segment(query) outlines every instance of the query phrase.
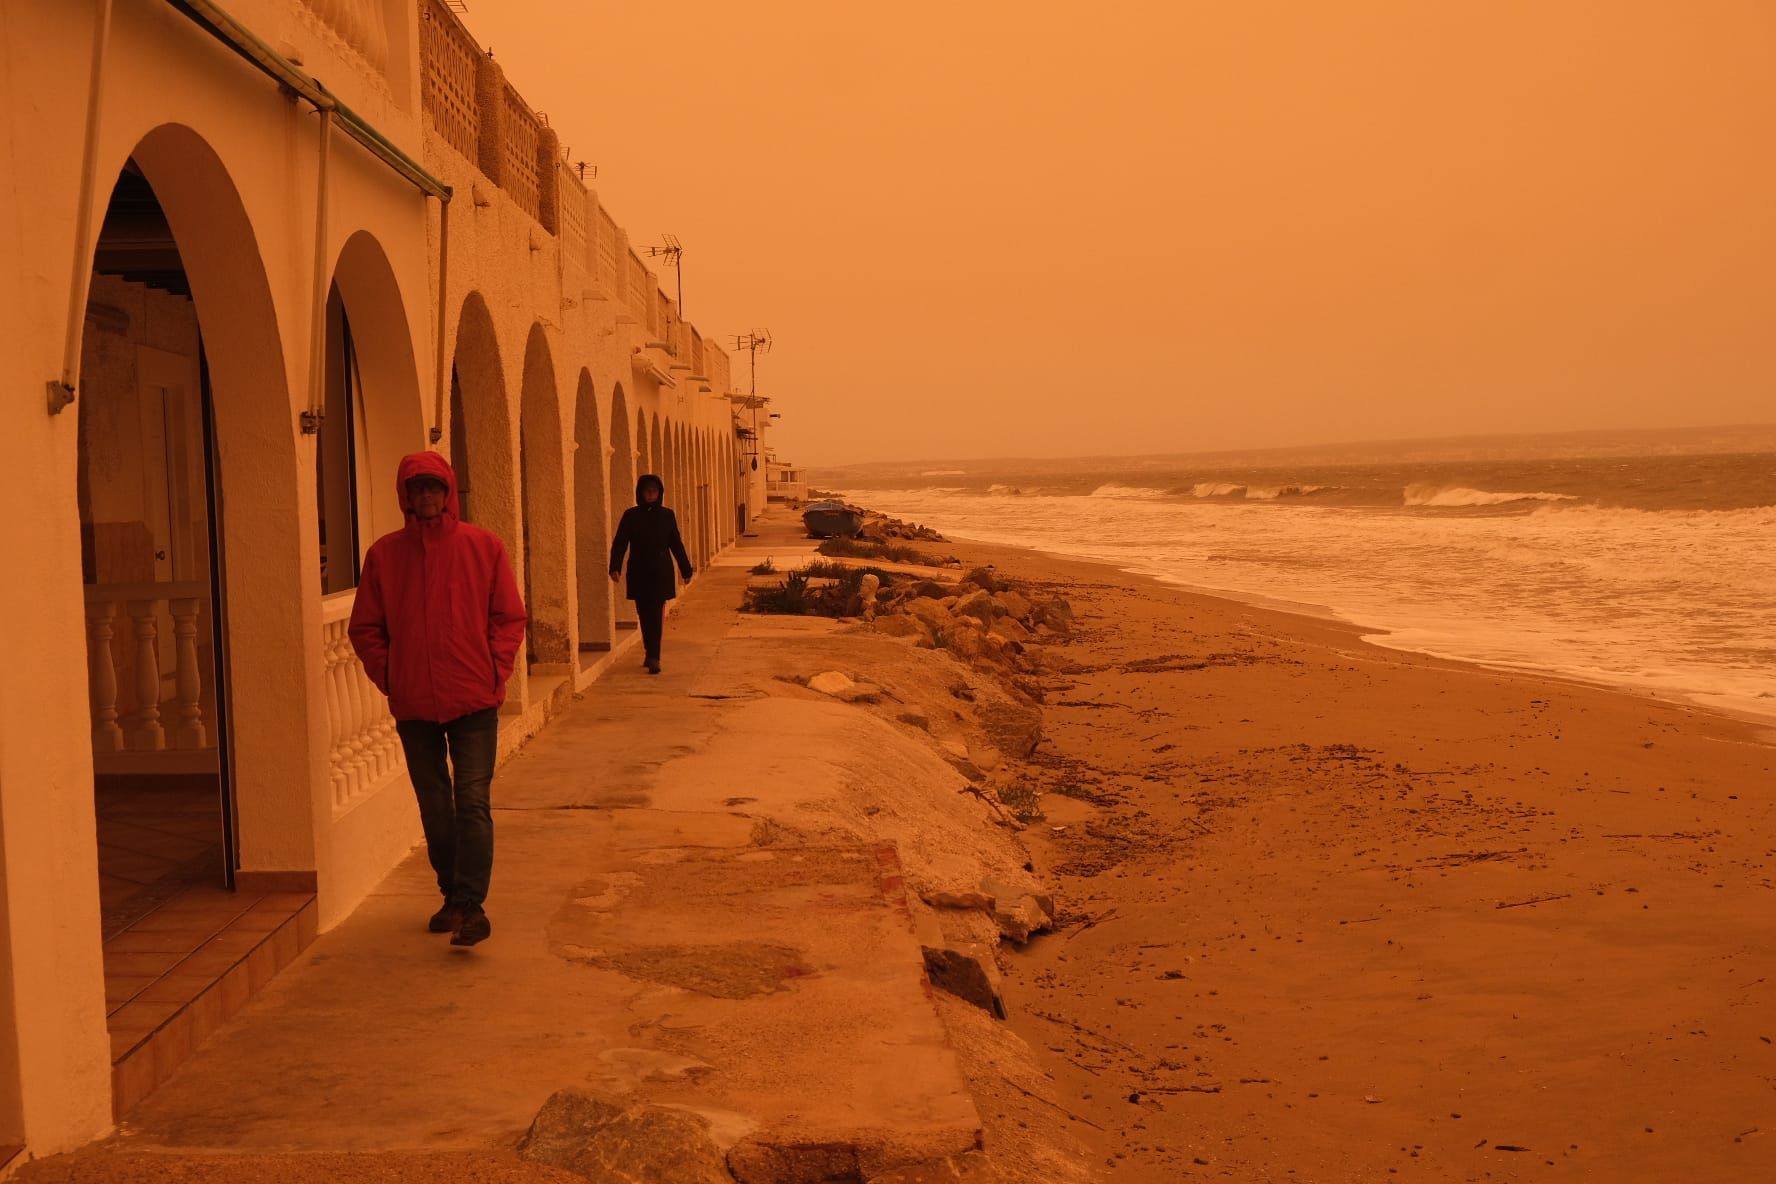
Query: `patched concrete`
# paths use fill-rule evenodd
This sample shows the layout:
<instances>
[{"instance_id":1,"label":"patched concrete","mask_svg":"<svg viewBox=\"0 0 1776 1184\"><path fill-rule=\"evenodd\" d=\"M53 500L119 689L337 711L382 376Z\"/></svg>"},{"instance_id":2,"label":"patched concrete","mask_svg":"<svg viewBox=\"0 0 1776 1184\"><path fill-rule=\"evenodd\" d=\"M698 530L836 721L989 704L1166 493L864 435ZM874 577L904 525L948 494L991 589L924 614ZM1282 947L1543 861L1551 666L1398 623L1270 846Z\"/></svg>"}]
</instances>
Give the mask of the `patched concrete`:
<instances>
[{"instance_id":1,"label":"patched concrete","mask_svg":"<svg viewBox=\"0 0 1776 1184\"><path fill-rule=\"evenodd\" d=\"M492 940L466 951L424 931L436 895L422 851L413 853L349 919L328 933L140 1107L102 1153L114 1169L137 1152L165 1165L182 1153L482 1151L514 1149L548 1099L562 1089L587 1090L624 1114L683 1113L754 1180L762 1162L832 1155L874 1175L921 1163L944 1164L978 1146L980 1122L930 996L891 836L821 823L848 794L850 770L834 766L833 717L843 720L837 744L910 744L891 720L844 704L757 696L809 693L775 681L752 660L781 631L735 614L744 569L707 570L668 622L662 676L618 667L582 695L496 777ZM955 779L939 759L920 749L920 770ZM743 698L708 697L720 685L752 688ZM625 1120L614 1128L628 1138L650 1126Z\"/></svg>"}]
</instances>

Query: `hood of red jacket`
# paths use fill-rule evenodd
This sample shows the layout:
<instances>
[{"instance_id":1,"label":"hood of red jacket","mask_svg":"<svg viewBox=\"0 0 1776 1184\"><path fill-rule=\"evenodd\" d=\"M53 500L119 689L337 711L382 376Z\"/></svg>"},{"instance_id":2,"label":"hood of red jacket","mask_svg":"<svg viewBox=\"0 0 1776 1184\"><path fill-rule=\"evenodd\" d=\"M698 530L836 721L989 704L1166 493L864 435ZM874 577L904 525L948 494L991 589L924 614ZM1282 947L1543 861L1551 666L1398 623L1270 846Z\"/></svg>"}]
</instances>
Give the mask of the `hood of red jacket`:
<instances>
[{"instance_id":1,"label":"hood of red jacket","mask_svg":"<svg viewBox=\"0 0 1776 1184\"><path fill-rule=\"evenodd\" d=\"M399 503L408 524L416 523L407 492L407 482L416 477L425 476L433 477L443 482L448 490L443 518L452 523L460 519L460 509L456 476L450 464L438 453L426 451L407 455L400 461L397 472L397 490Z\"/></svg>"}]
</instances>

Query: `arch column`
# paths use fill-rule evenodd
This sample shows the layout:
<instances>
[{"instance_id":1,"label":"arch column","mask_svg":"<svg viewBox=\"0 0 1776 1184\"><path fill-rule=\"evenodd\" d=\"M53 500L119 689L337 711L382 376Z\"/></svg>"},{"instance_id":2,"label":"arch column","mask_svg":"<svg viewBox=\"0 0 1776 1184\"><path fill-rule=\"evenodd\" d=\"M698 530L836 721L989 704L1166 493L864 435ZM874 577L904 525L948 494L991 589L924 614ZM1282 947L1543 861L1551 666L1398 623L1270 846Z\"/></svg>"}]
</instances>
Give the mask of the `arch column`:
<instances>
[{"instance_id":1,"label":"arch column","mask_svg":"<svg viewBox=\"0 0 1776 1184\"><path fill-rule=\"evenodd\" d=\"M530 664L561 673L570 668L571 650L568 509L563 451L562 420L552 353L543 326L535 324L528 334L522 380L519 441L521 517L521 552L513 560L521 569L529 618L526 643Z\"/></svg>"},{"instance_id":2,"label":"arch column","mask_svg":"<svg viewBox=\"0 0 1776 1184\"><path fill-rule=\"evenodd\" d=\"M577 586L577 643L582 662L610 648L613 636L613 586L606 573L610 541L608 509L612 484L606 473L606 451L592 374L582 369L576 394L574 425L574 462L573 466L575 579Z\"/></svg>"},{"instance_id":3,"label":"arch column","mask_svg":"<svg viewBox=\"0 0 1776 1184\"><path fill-rule=\"evenodd\" d=\"M611 413L609 481L610 495L608 501L610 529L613 533L622 513L633 501L633 493L642 462L637 452L638 435L632 435L632 426L640 421L631 418L631 413L623 386L619 383L613 388ZM627 600L620 585L612 584L613 621L633 628L637 620L632 603ZM608 562L608 550L604 561Z\"/></svg>"}]
</instances>

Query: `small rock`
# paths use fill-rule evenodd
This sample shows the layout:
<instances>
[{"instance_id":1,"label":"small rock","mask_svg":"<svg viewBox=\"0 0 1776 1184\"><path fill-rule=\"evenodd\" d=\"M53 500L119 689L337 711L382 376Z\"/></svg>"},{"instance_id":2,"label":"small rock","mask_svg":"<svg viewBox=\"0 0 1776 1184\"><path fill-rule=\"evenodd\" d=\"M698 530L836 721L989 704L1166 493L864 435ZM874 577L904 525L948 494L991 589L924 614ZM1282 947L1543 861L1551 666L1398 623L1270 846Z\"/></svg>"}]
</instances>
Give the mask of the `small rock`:
<instances>
[{"instance_id":1,"label":"small rock","mask_svg":"<svg viewBox=\"0 0 1776 1184\"><path fill-rule=\"evenodd\" d=\"M836 692L834 696L842 701L850 703L873 702L880 698L883 692L881 688L873 684L859 682Z\"/></svg>"},{"instance_id":2,"label":"small rock","mask_svg":"<svg viewBox=\"0 0 1776 1184\"><path fill-rule=\"evenodd\" d=\"M1006 1011L1000 987L1000 977L997 965L990 951L970 943L939 942L921 945L927 975L933 986L954 995L1000 1019L1006 1019Z\"/></svg>"},{"instance_id":3,"label":"small rock","mask_svg":"<svg viewBox=\"0 0 1776 1184\"><path fill-rule=\"evenodd\" d=\"M1004 936L1021 945L1027 943L1032 934L1052 927L1052 917L1044 912L1032 896L1022 896L1013 902L1001 900L997 902L993 912L993 919Z\"/></svg>"},{"instance_id":4,"label":"small rock","mask_svg":"<svg viewBox=\"0 0 1776 1184\"><path fill-rule=\"evenodd\" d=\"M978 891L964 891L936 890L922 894L921 898L927 904L935 908L949 908L992 912L995 903L993 897Z\"/></svg>"},{"instance_id":5,"label":"small rock","mask_svg":"<svg viewBox=\"0 0 1776 1184\"><path fill-rule=\"evenodd\" d=\"M519 1147L519 1155L526 1160L564 1169L596 1182L648 1181L652 1184L732 1184L723 1154L712 1138L707 1120L686 1111L650 1105L623 1106L578 1089L564 1089L552 1095L541 1108Z\"/></svg>"},{"instance_id":6,"label":"small rock","mask_svg":"<svg viewBox=\"0 0 1776 1184\"><path fill-rule=\"evenodd\" d=\"M809 678L808 687L823 694L836 696L856 685L850 677L838 671L827 671Z\"/></svg>"},{"instance_id":7,"label":"small rock","mask_svg":"<svg viewBox=\"0 0 1776 1184\"><path fill-rule=\"evenodd\" d=\"M900 722L924 731L930 732L931 724L929 718L920 712L912 711L902 711L896 718Z\"/></svg>"}]
</instances>

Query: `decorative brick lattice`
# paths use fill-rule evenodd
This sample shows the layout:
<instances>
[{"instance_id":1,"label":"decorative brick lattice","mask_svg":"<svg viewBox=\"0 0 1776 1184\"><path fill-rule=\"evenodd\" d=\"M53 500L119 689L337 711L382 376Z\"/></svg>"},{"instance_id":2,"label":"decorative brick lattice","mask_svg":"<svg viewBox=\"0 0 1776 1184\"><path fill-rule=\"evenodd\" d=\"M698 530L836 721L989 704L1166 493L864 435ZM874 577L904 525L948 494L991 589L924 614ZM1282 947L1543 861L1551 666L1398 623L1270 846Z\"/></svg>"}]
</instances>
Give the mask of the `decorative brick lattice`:
<instances>
[{"instance_id":1,"label":"decorative brick lattice","mask_svg":"<svg viewBox=\"0 0 1776 1184\"><path fill-rule=\"evenodd\" d=\"M502 136L504 150L500 183L516 204L534 218L541 218L539 163L540 122L515 89L507 85L502 106Z\"/></svg>"},{"instance_id":2,"label":"decorative brick lattice","mask_svg":"<svg viewBox=\"0 0 1776 1184\"><path fill-rule=\"evenodd\" d=\"M598 211L597 222L595 230L597 239L595 258L596 262L595 277L614 294L618 288L620 264L619 230L614 220L601 206Z\"/></svg>"},{"instance_id":3,"label":"decorative brick lattice","mask_svg":"<svg viewBox=\"0 0 1776 1184\"><path fill-rule=\"evenodd\" d=\"M632 250L629 254L629 275L630 281L628 303L631 310L645 321L650 332L656 331L655 310L650 295L652 284L648 272L639 257Z\"/></svg>"},{"instance_id":4,"label":"decorative brick lattice","mask_svg":"<svg viewBox=\"0 0 1776 1184\"><path fill-rule=\"evenodd\" d=\"M562 168L559 189L559 230L564 257L586 265L588 256L587 245L587 223L588 195L583 185L571 171Z\"/></svg>"},{"instance_id":5,"label":"decorative brick lattice","mask_svg":"<svg viewBox=\"0 0 1776 1184\"><path fill-rule=\"evenodd\" d=\"M477 92L476 73L480 55L479 47L441 0L423 0L420 23L423 74L422 106L445 141L472 161L478 160L481 117Z\"/></svg>"}]
</instances>

